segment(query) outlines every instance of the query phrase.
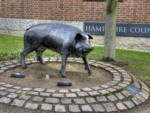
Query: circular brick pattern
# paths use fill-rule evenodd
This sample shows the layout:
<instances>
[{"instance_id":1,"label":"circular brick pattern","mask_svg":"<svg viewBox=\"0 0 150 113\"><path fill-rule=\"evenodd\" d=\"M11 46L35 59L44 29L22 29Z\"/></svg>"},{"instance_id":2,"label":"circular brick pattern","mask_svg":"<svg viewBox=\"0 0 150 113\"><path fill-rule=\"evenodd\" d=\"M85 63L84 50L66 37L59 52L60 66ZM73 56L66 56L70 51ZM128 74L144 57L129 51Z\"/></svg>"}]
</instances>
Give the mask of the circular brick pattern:
<instances>
[{"instance_id":1,"label":"circular brick pattern","mask_svg":"<svg viewBox=\"0 0 150 113\"><path fill-rule=\"evenodd\" d=\"M15 86L11 84L8 84L4 82L0 82L0 103L7 104L12 106L16 106L29 109L38 109L47 111L58 112L64 112L74 113L87 112L91 113L98 112L114 112L131 109L145 102L149 97L149 88L142 82L126 72L126 71L119 67L113 65L98 61L92 60L89 61L90 66L103 69L108 72L112 74L113 79L111 82L103 84L104 85L99 85L92 87L81 88L77 89L61 90L49 89L37 88L25 87ZM1 61L0 64L0 74L1 74L10 69L20 66L19 62L16 60L11 60L9 61ZM50 57L52 58L44 58L44 61L49 62L60 62L60 60L56 58ZM75 58L69 58L67 62L83 63L83 61L79 59ZM34 63L38 62L34 59L27 59L28 64Z\"/></svg>"}]
</instances>

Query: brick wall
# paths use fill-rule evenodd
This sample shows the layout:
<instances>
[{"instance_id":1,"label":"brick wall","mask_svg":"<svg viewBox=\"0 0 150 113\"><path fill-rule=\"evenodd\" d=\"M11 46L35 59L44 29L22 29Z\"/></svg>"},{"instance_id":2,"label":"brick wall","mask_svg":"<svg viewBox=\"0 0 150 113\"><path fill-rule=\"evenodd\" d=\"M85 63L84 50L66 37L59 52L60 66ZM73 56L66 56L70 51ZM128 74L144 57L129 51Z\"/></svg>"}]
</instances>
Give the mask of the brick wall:
<instances>
[{"instance_id":1,"label":"brick wall","mask_svg":"<svg viewBox=\"0 0 150 113\"><path fill-rule=\"evenodd\" d=\"M105 20L105 9L106 3L104 2L94 2L79 0L0 0L0 18L14 18L33 19L37 19L52 20L56 20L75 21L87 21L104 22ZM150 23L150 0L127 0L127 1L119 3L118 16L117 20L118 22L129 23Z\"/></svg>"}]
</instances>

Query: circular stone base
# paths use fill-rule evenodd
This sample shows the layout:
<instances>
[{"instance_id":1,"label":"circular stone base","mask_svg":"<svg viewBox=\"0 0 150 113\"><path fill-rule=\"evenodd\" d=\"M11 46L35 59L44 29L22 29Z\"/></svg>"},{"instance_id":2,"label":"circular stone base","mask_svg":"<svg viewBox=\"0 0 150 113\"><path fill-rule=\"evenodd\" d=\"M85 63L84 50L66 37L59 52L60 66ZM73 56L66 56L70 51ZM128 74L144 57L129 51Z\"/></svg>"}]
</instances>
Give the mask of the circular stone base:
<instances>
[{"instance_id":1,"label":"circular stone base","mask_svg":"<svg viewBox=\"0 0 150 113\"><path fill-rule=\"evenodd\" d=\"M59 111L71 113L74 112L88 112L92 113L99 112L120 112L131 109L140 105L144 103L148 100L150 95L150 91L148 87L142 82L130 74L129 74L124 70L119 67L99 61L91 60L89 62L90 66L98 69L98 70L102 69L106 71L110 74L113 79L107 82L106 81L102 84L95 82L98 79L94 79L94 81L88 81L88 84L96 83L96 86L85 86L77 88L68 87L56 89L50 88L33 87L26 82L27 86L24 87L20 85L10 83L13 81L9 81L3 82L0 78L0 103L29 109L40 110L47 110L51 112L57 112ZM0 61L0 71L1 77L7 74L9 69L17 70L15 67L20 66L19 61L13 60L8 61ZM73 66L71 72L74 71L73 69L77 69L77 72L81 71L81 67L78 65L82 64L83 66L83 61L77 59L69 59L70 62L77 63L77 67ZM31 66L33 73L37 76L37 71L44 72L44 66L35 69ZM46 61L52 63L52 67L57 61L57 59L52 58L50 59L43 59ZM23 79L15 79L16 83L20 82L21 80L30 79L27 76ZM32 59L28 60L28 64L37 62L36 60ZM55 82L55 86L62 79L59 76L59 81ZM81 75L85 78L91 77L93 76L85 76ZM69 76L67 76L67 81L70 81L71 83L73 82L69 80ZM49 68L47 69L51 71L56 69ZM82 82L86 81L86 79L82 79ZM81 82L76 80L77 84ZM8 78L12 79L9 74ZM27 68L29 70L29 64ZM51 78L52 81L55 78ZM94 74L93 77L97 75ZM74 75L73 77L78 77ZM61 81L66 81L65 79ZM80 75L81 73L76 74ZM23 71L21 67L22 73ZM72 78L72 75L74 72L71 75ZM52 76L55 77L57 76ZM78 79L79 80L82 78ZM82 83L85 84L87 83Z\"/></svg>"},{"instance_id":2,"label":"circular stone base","mask_svg":"<svg viewBox=\"0 0 150 113\"><path fill-rule=\"evenodd\" d=\"M67 62L66 68L66 72L67 78L62 78L59 73L61 64L60 62L47 62L46 65L42 65L39 63L31 63L26 69L22 69L22 67L20 66L9 70L3 73L0 77L1 81L14 85L20 86L23 87L38 87L42 88L53 89L57 90L58 89L62 89L62 86L61 88L57 86L57 83L61 81L68 81L74 84L70 87L65 87L65 89L74 89L88 87L93 87L97 85L98 84L100 85L106 83L106 82L110 82L112 81L112 77L111 73L108 72L103 69L101 69L91 66L91 67L93 71L92 75L90 77L89 75L87 71L88 70L84 70L84 65L79 63L73 62L75 63ZM10 77L12 73L19 73L26 76L22 79L18 79Z\"/></svg>"},{"instance_id":3,"label":"circular stone base","mask_svg":"<svg viewBox=\"0 0 150 113\"><path fill-rule=\"evenodd\" d=\"M66 81L62 81L60 82L59 83L58 81L57 86L62 87L67 87L72 86L72 83Z\"/></svg>"}]
</instances>

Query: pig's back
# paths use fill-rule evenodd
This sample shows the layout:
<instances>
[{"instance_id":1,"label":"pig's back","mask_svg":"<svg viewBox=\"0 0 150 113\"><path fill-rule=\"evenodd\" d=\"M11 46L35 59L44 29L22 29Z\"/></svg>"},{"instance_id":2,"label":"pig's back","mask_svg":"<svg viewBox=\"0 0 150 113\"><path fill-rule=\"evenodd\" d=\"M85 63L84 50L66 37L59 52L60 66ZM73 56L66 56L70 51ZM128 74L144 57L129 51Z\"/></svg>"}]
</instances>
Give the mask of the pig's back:
<instances>
[{"instance_id":1,"label":"pig's back","mask_svg":"<svg viewBox=\"0 0 150 113\"><path fill-rule=\"evenodd\" d=\"M63 38L68 39L66 38L70 39L73 38L71 39L75 38L76 34L81 33L82 31L75 27L63 24L55 23L49 23L47 24L40 24L32 26L29 28L28 28L26 32L31 32L28 34L32 34L36 35L35 34L39 36L39 37L43 37L48 35L52 35L58 38L65 39Z\"/></svg>"}]
</instances>

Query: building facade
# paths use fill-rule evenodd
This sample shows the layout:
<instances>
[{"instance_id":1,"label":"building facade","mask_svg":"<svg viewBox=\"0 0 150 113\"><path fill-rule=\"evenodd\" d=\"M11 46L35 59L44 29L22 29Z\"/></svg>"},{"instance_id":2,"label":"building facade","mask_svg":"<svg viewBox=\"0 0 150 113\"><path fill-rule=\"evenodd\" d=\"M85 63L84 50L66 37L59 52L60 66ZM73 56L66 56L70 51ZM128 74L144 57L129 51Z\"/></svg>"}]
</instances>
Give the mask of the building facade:
<instances>
[{"instance_id":1,"label":"building facade","mask_svg":"<svg viewBox=\"0 0 150 113\"><path fill-rule=\"evenodd\" d=\"M76 26L83 30L84 30L84 22L90 22L105 23L105 14L106 2L103 0L0 0L0 34L7 34L22 35L27 27L28 27L34 24L46 22L59 22ZM117 21L119 23L130 24L128 23L137 24L143 24L150 25L150 0L127 0L123 2L119 2ZM135 49L139 50L139 48L142 50L150 51L150 37L139 37L133 36L129 37L119 36L117 39L117 48ZM105 36L93 36L95 37L93 43L100 45L103 45L104 37ZM150 34L149 27L148 25L148 32L146 33Z\"/></svg>"}]
</instances>

